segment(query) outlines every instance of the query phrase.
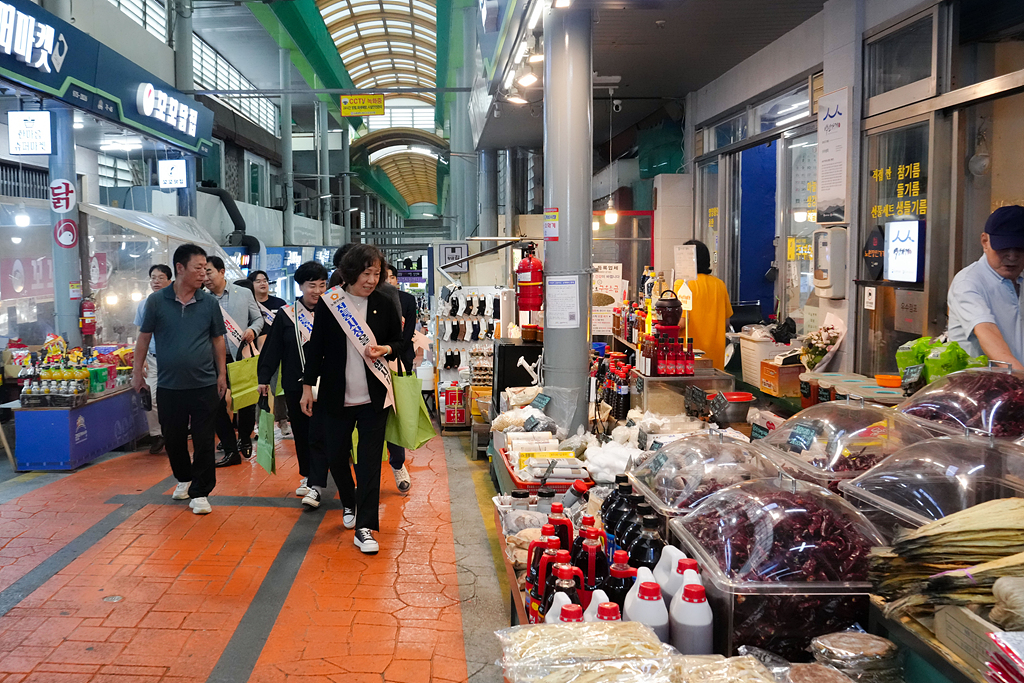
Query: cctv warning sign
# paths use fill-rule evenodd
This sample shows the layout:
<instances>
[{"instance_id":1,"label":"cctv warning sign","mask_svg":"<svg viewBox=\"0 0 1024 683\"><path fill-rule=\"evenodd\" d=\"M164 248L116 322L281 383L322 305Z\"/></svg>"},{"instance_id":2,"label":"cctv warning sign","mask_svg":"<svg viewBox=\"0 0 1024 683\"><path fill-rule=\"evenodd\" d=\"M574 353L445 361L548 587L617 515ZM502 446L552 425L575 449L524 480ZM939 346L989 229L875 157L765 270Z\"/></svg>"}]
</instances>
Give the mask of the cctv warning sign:
<instances>
[{"instance_id":1,"label":"cctv warning sign","mask_svg":"<svg viewBox=\"0 0 1024 683\"><path fill-rule=\"evenodd\" d=\"M367 116L382 115L385 113L384 94L371 94L369 95L349 95L340 97L340 107L342 116Z\"/></svg>"}]
</instances>

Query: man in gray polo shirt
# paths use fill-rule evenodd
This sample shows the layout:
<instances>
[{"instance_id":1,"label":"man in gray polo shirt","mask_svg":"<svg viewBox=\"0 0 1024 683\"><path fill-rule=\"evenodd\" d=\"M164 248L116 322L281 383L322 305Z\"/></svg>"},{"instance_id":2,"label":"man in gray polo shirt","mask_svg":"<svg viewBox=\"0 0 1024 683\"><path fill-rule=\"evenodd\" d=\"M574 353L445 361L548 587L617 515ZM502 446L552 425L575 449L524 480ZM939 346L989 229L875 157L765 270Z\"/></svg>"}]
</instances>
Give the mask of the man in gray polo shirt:
<instances>
[{"instance_id":1,"label":"man in gray polo shirt","mask_svg":"<svg viewBox=\"0 0 1024 683\"><path fill-rule=\"evenodd\" d=\"M165 439L165 447L177 484L172 497L177 500L191 498L190 506L195 514L208 514L212 509L207 499L216 484L214 446L215 420L218 406L226 391L226 362L225 327L220 307L213 297L199 289L206 277L206 253L195 244L184 244L175 251L173 261L176 277L174 283L149 297L136 346L133 373L133 388L138 392L145 383L143 368L150 339L155 336L160 352L157 386L159 416ZM188 436L191 428L194 455L188 456Z\"/></svg>"}]
</instances>

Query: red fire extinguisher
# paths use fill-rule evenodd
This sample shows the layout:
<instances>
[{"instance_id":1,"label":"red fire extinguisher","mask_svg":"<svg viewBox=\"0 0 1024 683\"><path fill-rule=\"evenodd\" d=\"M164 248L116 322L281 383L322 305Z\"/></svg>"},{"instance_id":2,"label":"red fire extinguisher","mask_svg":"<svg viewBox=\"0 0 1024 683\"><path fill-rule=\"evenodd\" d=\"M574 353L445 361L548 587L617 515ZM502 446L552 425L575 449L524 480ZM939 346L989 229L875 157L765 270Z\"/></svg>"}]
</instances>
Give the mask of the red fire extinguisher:
<instances>
[{"instance_id":1,"label":"red fire extinguisher","mask_svg":"<svg viewBox=\"0 0 1024 683\"><path fill-rule=\"evenodd\" d=\"M96 306L92 299L87 297L83 299L80 309L80 318L79 323L82 335L94 335L96 332Z\"/></svg>"},{"instance_id":2,"label":"red fire extinguisher","mask_svg":"<svg viewBox=\"0 0 1024 683\"><path fill-rule=\"evenodd\" d=\"M531 243L526 247L524 257L516 267L518 300L519 311L540 311L543 301L543 266L541 260L535 256L535 245Z\"/></svg>"}]
</instances>

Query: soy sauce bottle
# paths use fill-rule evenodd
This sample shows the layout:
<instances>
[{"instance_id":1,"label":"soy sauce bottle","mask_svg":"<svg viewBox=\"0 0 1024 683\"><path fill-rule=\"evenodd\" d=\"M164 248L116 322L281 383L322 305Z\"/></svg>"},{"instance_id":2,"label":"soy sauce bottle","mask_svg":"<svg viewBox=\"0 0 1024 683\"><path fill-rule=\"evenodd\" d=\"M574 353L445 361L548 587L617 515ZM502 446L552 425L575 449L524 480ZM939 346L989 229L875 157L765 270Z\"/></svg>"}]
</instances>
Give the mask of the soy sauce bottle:
<instances>
[{"instance_id":1,"label":"soy sauce bottle","mask_svg":"<svg viewBox=\"0 0 1024 683\"><path fill-rule=\"evenodd\" d=\"M630 522L634 521L635 513L637 506L645 502L645 497L641 494L634 493L628 495L623 503L622 503L615 509L621 512L613 517L609 533L610 536L614 536L614 542L617 549L628 550L620 542L622 534L627 530ZM635 521L639 522L638 516ZM617 512L613 509L613 513Z\"/></svg>"},{"instance_id":2,"label":"soy sauce bottle","mask_svg":"<svg viewBox=\"0 0 1024 683\"><path fill-rule=\"evenodd\" d=\"M643 530L643 519L647 516L654 515L654 510L650 505L645 502L638 505L634 515L629 516L629 522L620 524L619 547L629 552L632 545L640 536Z\"/></svg>"},{"instance_id":3,"label":"soy sauce bottle","mask_svg":"<svg viewBox=\"0 0 1024 683\"><path fill-rule=\"evenodd\" d=\"M607 515L609 511L617 502L622 497L632 492L632 486L629 484L628 475L623 474L615 475L615 480L616 488L611 491L601 504L600 513L606 529L608 526L607 519Z\"/></svg>"},{"instance_id":4,"label":"soy sauce bottle","mask_svg":"<svg viewBox=\"0 0 1024 683\"><path fill-rule=\"evenodd\" d=\"M642 532L629 549L629 565L635 568L647 567L653 571L659 560L665 544L658 531L660 520L657 516L649 515L642 518Z\"/></svg>"},{"instance_id":5,"label":"soy sauce bottle","mask_svg":"<svg viewBox=\"0 0 1024 683\"><path fill-rule=\"evenodd\" d=\"M613 555L613 562L609 568L609 576L601 587L606 592L610 601L615 603L619 606L620 614L623 609L626 596L636 580L636 570L628 565L628 553L623 550L616 550Z\"/></svg>"}]
</instances>

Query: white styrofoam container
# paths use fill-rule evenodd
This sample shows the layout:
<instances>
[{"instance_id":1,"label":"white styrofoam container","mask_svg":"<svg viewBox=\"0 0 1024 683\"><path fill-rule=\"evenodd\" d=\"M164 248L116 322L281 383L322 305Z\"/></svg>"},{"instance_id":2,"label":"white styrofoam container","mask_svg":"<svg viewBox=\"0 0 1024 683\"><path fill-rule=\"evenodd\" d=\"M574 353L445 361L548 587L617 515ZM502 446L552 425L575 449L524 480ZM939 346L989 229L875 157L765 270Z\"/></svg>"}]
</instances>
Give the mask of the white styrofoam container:
<instances>
[{"instance_id":1,"label":"white styrofoam container","mask_svg":"<svg viewBox=\"0 0 1024 683\"><path fill-rule=\"evenodd\" d=\"M770 340L759 340L749 336L741 334L740 339L741 358L743 375L743 381L756 387L761 387L761 361L770 360L779 355L801 347L803 343L795 341L790 344L780 344Z\"/></svg>"}]
</instances>

